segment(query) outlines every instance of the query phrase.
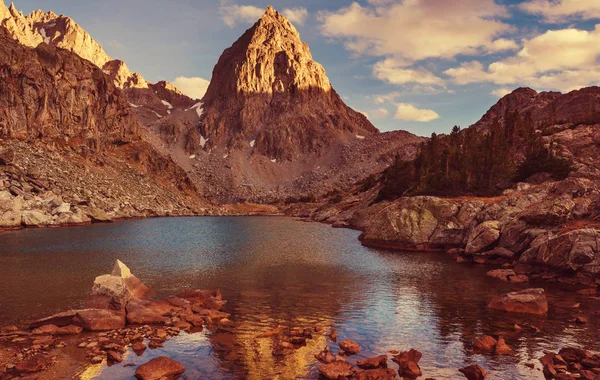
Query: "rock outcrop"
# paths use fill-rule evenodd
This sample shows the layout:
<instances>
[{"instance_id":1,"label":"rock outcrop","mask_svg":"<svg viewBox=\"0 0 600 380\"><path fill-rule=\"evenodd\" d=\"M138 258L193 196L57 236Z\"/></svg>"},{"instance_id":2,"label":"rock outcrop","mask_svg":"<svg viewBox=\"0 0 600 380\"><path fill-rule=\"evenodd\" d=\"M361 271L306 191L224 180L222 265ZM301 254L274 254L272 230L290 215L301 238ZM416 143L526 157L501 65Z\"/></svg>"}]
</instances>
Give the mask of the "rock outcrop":
<instances>
[{"instance_id":1,"label":"rock outcrop","mask_svg":"<svg viewBox=\"0 0 600 380\"><path fill-rule=\"evenodd\" d=\"M249 151L277 160L297 160L301 154L321 154L335 140L379 133L365 116L348 108L333 89L322 66L314 61L307 45L303 42L294 26L281 14L269 7L261 19L228 49L223 53L214 69L211 82L204 98L204 113L201 119L200 133L208 142L208 150L221 146Z\"/></svg>"}]
</instances>

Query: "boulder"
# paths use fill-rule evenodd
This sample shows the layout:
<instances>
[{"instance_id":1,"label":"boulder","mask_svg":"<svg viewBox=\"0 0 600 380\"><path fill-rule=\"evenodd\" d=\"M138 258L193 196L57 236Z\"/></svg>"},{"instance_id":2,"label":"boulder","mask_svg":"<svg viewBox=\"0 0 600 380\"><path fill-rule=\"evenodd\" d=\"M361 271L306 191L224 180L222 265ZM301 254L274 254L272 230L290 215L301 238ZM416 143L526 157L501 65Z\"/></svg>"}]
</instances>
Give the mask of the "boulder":
<instances>
[{"instance_id":1,"label":"boulder","mask_svg":"<svg viewBox=\"0 0 600 380\"><path fill-rule=\"evenodd\" d=\"M510 355L514 354L514 351L508 346L503 338L499 338L496 344L494 352L497 355Z\"/></svg>"},{"instance_id":2,"label":"boulder","mask_svg":"<svg viewBox=\"0 0 600 380\"><path fill-rule=\"evenodd\" d=\"M73 324L75 317L77 316L78 310L70 310L65 312L60 313L41 319L35 321L30 324L29 329L33 330L42 326L49 325L53 325L58 327L62 327L67 326Z\"/></svg>"},{"instance_id":3,"label":"boulder","mask_svg":"<svg viewBox=\"0 0 600 380\"><path fill-rule=\"evenodd\" d=\"M543 266L549 267L555 270L573 272L583 271L591 273L600 273L600 231L593 229L581 229L564 233L556 237L543 240L523 253L519 261L525 264Z\"/></svg>"},{"instance_id":4,"label":"boulder","mask_svg":"<svg viewBox=\"0 0 600 380\"><path fill-rule=\"evenodd\" d=\"M5 190L0 192L0 228L13 228L20 227L22 223L23 196L13 197L9 191Z\"/></svg>"},{"instance_id":5,"label":"boulder","mask_svg":"<svg viewBox=\"0 0 600 380\"><path fill-rule=\"evenodd\" d=\"M565 196L555 197L544 202L537 204L532 207L528 208L520 215L520 219L531 225L544 226L556 226L566 222L572 218L571 213L575 207L575 203L572 199L570 195L563 195Z\"/></svg>"},{"instance_id":6,"label":"boulder","mask_svg":"<svg viewBox=\"0 0 600 380\"><path fill-rule=\"evenodd\" d=\"M71 210L71 205L68 203L63 203L61 204L52 210L52 215L56 215L65 213L69 213Z\"/></svg>"},{"instance_id":7,"label":"boulder","mask_svg":"<svg viewBox=\"0 0 600 380\"><path fill-rule=\"evenodd\" d=\"M548 311L548 304L545 295L544 289L525 289L527 290L509 293L493 298L489 304L488 307L495 310L517 313L522 313L538 315L545 315Z\"/></svg>"},{"instance_id":8,"label":"boulder","mask_svg":"<svg viewBox=\"0 0 600 380\"><path fill-rule=\"evenodd\" d=\"M345 361L337 361L335 362L321 365L318 369L319 373L325 378L331 380L336 380L341 377L349 377L353 375L355 371L351 364Z\"/></svg>"},{"instance_id":9,"label":"boulder","mask_svg":"<svg viewBox=\"0 0 600 380\"><path fill-rule=\"evenodd\" d=\"M360 352L360 348L359 344L351 340L344 340L339 343L339 347L343 350L346 355L354 355L359 353Z\"/></svg>"},{"instance_id":10,"label":"boulder","mask_svg":"<svg viewBox=\"0 0 600 380\"><path fill-rule=\"evenodd\" d=\"M498 270L494 270L487 272L487 275L491 277L495 278L508 283L509 282L509 278L512 277L516 276L514 270L510 269L496 269Z\"/></svg>"},{"instance_id":11,"label":"boulder","mask_svg":"<svg viewBox=\"0 0 600 380\"><path fill-rule=\"evenodd\" d=\"M487 373L483 368L478 365L473 365L466 367L459 369L459 371L469 380L484 380L487 375Z\"/></svg>"},{"instance_id":12,"label":"boulder","mask_svg":"<svg viewBox=\"0 0 600 380\"><path fill-rule=\"evenodd\" d=\"M87 331L109 331L124 328L126 324L125 319L125 314L105 309L84 309L77 312L77 319L80 325Z\"/></svg>"},{"instance_id":13,"label":"boulder","mask_svg":"<svg viewBox=\"0 0 600 380\"><path fill-rule=\"evenodd\" d=\"M150 289L145 285L137 277L132 274L130 269L123 263L117 259L111 275L116 276L122 278L125 282L126 287L132 297L137 298L142 298L147 295Z\"/></svg>"},{"instance_id":14,"label":"boulder","mask_svg":"<svg viewBox=\"0 0 600 380\"><path fill-rule=\"evenodd\" d=\"M382 355L377 357L358 360L357 362L357 366L362 369L368 369L383 368L387 367L387 362L388 358L387 355Z\"/></svg>"},{"instance_id":15,"label":"boulder","mask_svg":"<svg viewBox=\"0 0 600 380\"><path fill-rule=\"evenodd\" d=\"M475 339L473 343L473 349L475 352L482 353L489 353L493 352L496 346L497 342L493 337L489 336L483 336Z\"/></svg>"},{"instance_id":16,"label":"boulder","mask_svg":"<svg viewBox=\"0 0 600 380\"><path fill-rule=\"evenodd\" d=\"M467 244L465 250L465 254L473 254L484 251L488 247L497 242L500 236L500 226L498 221L487 221L477 226L469 235L467 239Z\"/></svg>"},{"instance_id":17,"label":"boulder","mask_svg":"<svg viewBox=\"0 0 600 380\"><path fill-rule=\"evenodd\" d=\"M82 210L91 221L93 223L112 223L112 218L107 215L104 211L98 208L88 207L82 207Z\"/></svg>"},{"instance_id":18,"label":"boulder","mask_svg":"<svg viewBox=\"0 0 600 380\"><path fill-rule=\"evenodd\" d=\"M5 149L0 149L0 166L4 166L12 164L14 159L15 154L13 149L9 148L3 148Z\"/></svg>"},{"instance_id":19,"label":"boulder","mask_svg":"<svg viewBox=\"0 0 600 380\"><path fill-rule=\"evenodd\" d=\"M182 364L165 356L153 359L146 363L138 367L135 373L135 377L140 380L175 380L180 378L184 373L186 369Z\"/></svg>"},{"instance_id":20,"label":"boulder","mask_svg":"<svg viewBox=\"0 0 600 380\"><path fill-rule=\"evenodd\" d=\"M130 292L128 291L127 286L123 278L117 276L107 275L97 276L94 282L91 292L91 296L102 296L107 297L114 303L122 306L126 305L132 296Z\"/></svg>"},{"instance_id":21,"label":"boulder","mask_svg":"<svg viewBox=\"0 0 600 380\"><path fill-rule=\"evenodd\" d=\"M169 318L169 314L172 310L176 310L178 309L165 301L154 301L133 299L126 305L126 317L129 324L139 325L154 324L165 324Z\"/></svg>"},{"instance_id":22,"label":"boulder","mask_svg":"<svg viewBox=\"0 0 600 380\"><path fill-rule=\"evenodd\" d=\"M392 360L398 364L399 368L398 372L401 377L416 378L422 375L421 369L418 365L418 363L422 357L422 353L414 349L412 349L406 352L400 352L398 355L394 356Z\"/></svg>"},{"instance_id":23,"label":"boulder","mask_svg":"<svg viewBox=\"0 0 600 380\"><path fill-rule=\"evenodd\" d=\"M39 210L26 210L21 213L22 224L29 227L42 227L47 226L53 224L51 216L47 215Z\"/></svg>"},{"instance_id":24,"label":"boulder","mask_svg":"<svg viewBox=\"0 0 600 380\"><path fill-rule=\"evenodd\" d=\"M145 344L139 340L132 345L132 350L137 354L135 355L140 356L145 352L146 348Z\"/></svg>"}]
</instances>

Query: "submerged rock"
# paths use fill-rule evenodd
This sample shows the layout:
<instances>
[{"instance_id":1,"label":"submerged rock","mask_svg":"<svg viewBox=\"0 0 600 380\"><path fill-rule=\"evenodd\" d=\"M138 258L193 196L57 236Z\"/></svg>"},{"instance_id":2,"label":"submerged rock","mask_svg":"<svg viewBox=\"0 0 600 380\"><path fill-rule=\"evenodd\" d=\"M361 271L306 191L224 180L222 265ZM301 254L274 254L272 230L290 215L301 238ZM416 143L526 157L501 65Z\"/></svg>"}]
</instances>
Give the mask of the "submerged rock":
<instances>
[{"instance_id":1,"label":"submerged rock","mask_svg":"<svg viewBox=\"0 0 600 380\"><path fill-rule=\"evenodd\" d=\"M372 369L360 372L355 375L355 380L392 380L396 379L396 375L395 371L390 368L380 368L376 369Z\"/></svg>"},{"instance_id":2,"label":"submerged rock","mask_svg":"<svg viewBox=\"0 0 600 380\"><path fill-rule=\"evenodd\" d=\"M374 358L362 359L357 361L357 366L362 369L368 369L383 368L387 367L387 362L388 358L387 355L382 355Z\"/></svg>"},{"instance_id":3,"label":"submerged rock","mask_svg":"<svg viewBox=\"0 0 600 380\"><path fill-rule=\"evenodd\" d=\"M493 352L495 347L496 347L497 341L496 339L490 336L484 336L477 338L473 343L473 350L480 353L489 353Z\"/></svg>"},{"instance_id":4,"label":"submerged rock","mask_svg":"<svg viewBox=\"0 0 600 380\"><path fill-rule=\"evenodd\" d=\"M360 345L357 343L351 340L345 340L339 343L339 347L343 350L346 355L354 355L359 353L360 351Z\"/></svg>"},{"instance_id":5,"label":"submerged rock","mask_svg":"<svg viewBox=\"0 0 600 380\"><path fill-rule=\"evenodd\" d=\"M499 310L508 312L532 314L539 315L545 315L548 311L548 303L546 299L544 289L527 289L522 291L509 293L493 298L489 304L488 307L495 310Z\"/></svg>"},{"instance_id":6,"label":"submerged rock","mask_svg":"<svg viewBox=\"0 0 600 380\"><path fill-rule=\"evenodd\" d=\"M153 359L146 363L138 367L135 373L135 377L140 380L174 380L179 379L186 369L182 364L165 356Z\"/></svg>"},{"instance_id":7,"label":"submerged rock","mask_svg":"<svg viewBox=\"0 0 600 380\"><path fill-rule=\"evenodd\" d=\"M487 375L487 373L483 368L478 365L473 365L466 367L459 369L459 371L469 380L484 380Z\"/></svg>"}]
</instances>

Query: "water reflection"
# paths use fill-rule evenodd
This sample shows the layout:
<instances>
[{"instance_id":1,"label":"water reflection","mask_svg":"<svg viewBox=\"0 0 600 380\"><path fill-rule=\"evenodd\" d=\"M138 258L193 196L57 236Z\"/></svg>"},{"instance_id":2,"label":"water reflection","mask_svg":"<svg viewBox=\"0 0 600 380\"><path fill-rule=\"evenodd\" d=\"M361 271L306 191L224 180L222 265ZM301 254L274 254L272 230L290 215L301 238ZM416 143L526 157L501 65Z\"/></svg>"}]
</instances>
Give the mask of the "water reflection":
<instances>
[{"instance_id":1,"label":"water reflection","mask_svg":"<svg viewBox=\"0 0 600 380\"><path fill-rule=\"evenodd\" d=\"M516 289L486 276L486 268L457 264L444 254L395 253L364 248L357 241L358 232L282 218L180 218L133 221L107 225L55 230L29 230L1 234L0 269L0 320L6 323L78 306L85 298L95 276L108 270L114 259L120 258L160 296L170 295L184 288L220 288L229 303L226 309L237 324L232 331L205 332L193 335L184 334L156 350L147 350L141 358L131 353L123 363L140 364L152 357L168 354L186 364L188 378L316 378L318 365L313 357L329 343L322 334L307 342L307 346L284 356L273 355L273 338L256 339L260 333L277 325L303 328L318 325L327 330L336 328L340 338L358 340L363 350L352 360L415 347L423 352L422 366L425 377L462 378L456 369L475 362L489 369L491 379L541 379L544 375L517 363L538 358L544 349L557 349L567 344L575 344L597 350L598 317L590 314L600 306L589 300L582 300L582 311L591 322L585 326L571 326L566 322L574 311L559 312L553 307L547 319L514 317L487 310L487 304L492 295ZM500 332L517 351L517 357L486 357L470 353L470 345L475 336ZM87 378L128 379L136 369L118 365L108 368L99 366L88 369ZM529 323L542 328L539 334L513 331L514 323ZM560 289L552 287L548 289L551 303L566 296Z\"/></svg>"}]
</instances>

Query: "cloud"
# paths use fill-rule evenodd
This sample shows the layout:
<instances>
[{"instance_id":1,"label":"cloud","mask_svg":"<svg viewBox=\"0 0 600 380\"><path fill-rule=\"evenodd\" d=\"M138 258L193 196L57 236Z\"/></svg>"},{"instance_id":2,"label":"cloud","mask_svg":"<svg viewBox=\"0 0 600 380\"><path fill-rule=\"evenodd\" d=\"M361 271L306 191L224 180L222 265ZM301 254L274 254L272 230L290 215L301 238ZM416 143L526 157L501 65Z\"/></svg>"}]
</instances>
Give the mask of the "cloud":
<instances>
[{"instance_id":1,"label":"cloud","mask_svg":"<svg viewBox=\"0 0 600 380\"><path fill-rule=\"evenodd\" d=\"M439 114L433 110L425 109L417 109L414 105L405 103L401 103L397 105L397 110L395 115L395 119L422 122L428 122L440 118Z\"/></svg>"},{"instance_id":2,"label":"cloud","mask_svg":"<svg viewBox=\"0 0 600 380\"><path fill-rule=\"evenodd\" d=\"M175 79L172 83L175 87L183 93L191 98L196 99L201 99L207 91L208 86L210 82L208 80L198 77L186 77L180 76Z\"/></svg>"},{"instance_id":3,"label":"cloud","mask_svg":"<svg viewBox=\"0 0 600 380\"><path fill-rule=\"evenodd\" d=\"M224 23L231 28L235 27L239 23L254 23L263 16L266 10L255 6L231 4L226 0L220 0L219 12Z\"/></svg>"},{"instance_id":4,"label":"cloud","mask_svg":"<svg viewBox=\"0 0 600 380\"><path fill-rule=\"evenodd\" d=\"M308 16L308 12L306 8L302 8L296 7L298 8L292 8L284 9L282 12L283 15L287 17L292 24L303 25Z\"/></svg>"},{"instance_id":5,"label":"cloud","mask_svg":"<svg viewBox=\"0 0 600 380\"><path fill-rule=\"evenodd\" d=\"M401 1L369 0L370 6L363 7L356 2L335 12L320 12L319 19L322 23L321 32L326 36L342 39L345 43L346 48L356 53L407 59L410 62L434 57L450 59L460 54L473 54L498 50L499 45L504 48L508 46L507 39L493 44L501 34L512 30L511 26L499 20L508 15L506 7L496 4L494 0L409 0Z\"/></svg>"},{"instance_id":6,"label":"cloud","mask_svg":"<svg viewBox=\"0 0 600 380\"><path fill-rule=\"evenodd\" d=\"M371 116L376 119L378 119L386 117L389 113L389 111L385 108L379 108L375 110L370 112Z\"/></svg>"},{"instance_id":7,"label":"cloud","mask_svg":"<svg viewBox=\"0 0 600 380\"><path fill-rule=\"evenodd\" d=\"M393 58L389 58L375 64L373 67L373 75L377 78L388 83L402 85L402 84L415 83L429 85L439 85L443 86L444 82L443 80L424 68L407 68L405 62Z\"/></svg>"},{"instance_id":8,"label":"cloud","mask_svg":"<svg viewBox=\"0 0 600 380\"><path fill-rule=\"evenodd\" d=\"M501 38L494 41L493 42L491 48L494 52L516 50L519 48L519 45L513 40L502 38Z\"/></svg>"},{"instance_id":9,"label":"cloud","mask_svg":"<svg viewBox=\"0 0 600 380\"><path fill-rule=\"evenodd\" d=\"M587 20L600 18L600 1L596 0L531 0L518 5L523 12L542 16L547 23L561 23L579 19Z\"/></svg>"},{"instance_id":10,"label":"cloud","mask_svg":"<svg viewBox=\"0 0 600 380\"><path fill-rule=\"evenodd\" d=\"M464 62L458 67L446 70L445 74L451 77L458 84L464 84L480 82L489 82L501 85L513 84L518 85L526 85L539 89L546 89L568 91L600 83L600 68L597 63L600 56L600 23L591 31L582 30L571 28L559 30L551 30L523 42L523 48L515 54L499 61L494 62L486 67L478 61Z\"/></svg>"},{"instance_id":11,"label":"cloud","mask_svg":"<svg viewBox=\"0 0 600 380\"><path fill-rule=\"evenodd\" d=\"M511 93L514 90L512 90L508 88L500 88L493 90L490 94L499 97L497 98L501 98Z\"/></svg>"},{"instance_id":12,"label":"cloud","mask_svg":"<svg viewBox=\"0 0 600 380\"><path fill-rule=\"evenodd\" d=\"M373 97L373 101L375 104L379 104L390 103L394 102L396 98L400 97L402 95L398 92L391 92L391 93L380 95L376 95Z\"/></svg>"}]
</instances>

